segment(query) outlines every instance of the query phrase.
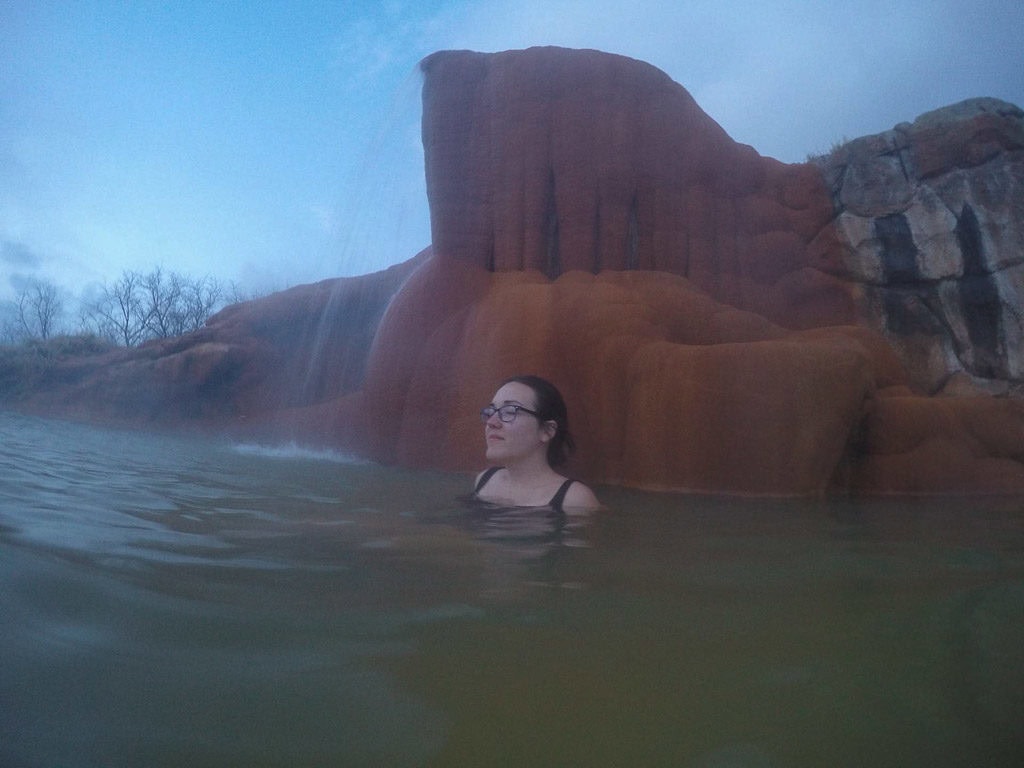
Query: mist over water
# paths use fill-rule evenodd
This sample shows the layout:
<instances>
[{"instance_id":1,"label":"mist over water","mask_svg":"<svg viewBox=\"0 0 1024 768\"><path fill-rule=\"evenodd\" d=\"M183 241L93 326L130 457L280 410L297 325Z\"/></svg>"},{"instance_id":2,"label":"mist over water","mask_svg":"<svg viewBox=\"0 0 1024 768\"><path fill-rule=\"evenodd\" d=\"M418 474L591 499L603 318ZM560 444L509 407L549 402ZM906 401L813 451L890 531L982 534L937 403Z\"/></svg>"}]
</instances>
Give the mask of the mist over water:
<instances>
[{"instance_id":1,"label":"mist over water","mask_svg":"<svg viewBox=\"0 0 1024 768\"><path fill-rule=\"evenodd\" d=\"M297 445L262 446L117 431L0 412L0 766L355 765L1018 766L1024 756L1024 504L1021 500L788 502L715 499L598 489L609 510L580 519L478 508L465 502L466 476L392 469Z\"/></svg>"}]
</instances>

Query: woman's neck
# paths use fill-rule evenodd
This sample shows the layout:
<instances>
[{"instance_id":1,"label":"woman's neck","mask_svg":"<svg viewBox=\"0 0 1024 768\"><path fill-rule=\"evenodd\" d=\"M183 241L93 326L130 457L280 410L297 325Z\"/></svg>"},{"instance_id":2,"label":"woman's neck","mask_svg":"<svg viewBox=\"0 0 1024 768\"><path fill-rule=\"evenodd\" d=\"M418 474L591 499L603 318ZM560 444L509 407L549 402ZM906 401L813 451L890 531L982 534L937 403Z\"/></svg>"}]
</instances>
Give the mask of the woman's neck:
<instances>
[{"instance_id":1,"label":"woman's neck","mask_svg":"<svg viewBox=\"0 0 1024 768\"><path fill-rule=\"evenodd\" d=\"M530 456L515 462L504 464L510 480L518 484L528 484L547 479L558 474L548 464L545 456Z\"/></svg>"}]
</instances>

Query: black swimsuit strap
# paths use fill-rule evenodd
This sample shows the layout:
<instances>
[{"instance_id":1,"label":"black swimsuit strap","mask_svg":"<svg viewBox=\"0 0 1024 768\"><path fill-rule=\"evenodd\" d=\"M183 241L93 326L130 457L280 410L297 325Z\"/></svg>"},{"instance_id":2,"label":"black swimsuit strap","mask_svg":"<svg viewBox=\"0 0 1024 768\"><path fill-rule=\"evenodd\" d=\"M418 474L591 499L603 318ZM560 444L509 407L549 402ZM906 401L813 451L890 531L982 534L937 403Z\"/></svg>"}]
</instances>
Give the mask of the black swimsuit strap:
<instances>
[{"instance_id":1,"label":"black swimsuit strap","mask_svg":"<svg viewBox=\"0 0 1024 768\"><path fill-rule=\"evenodd\" d=\"M552 509L557 512L563 512L562 506L565 498L570 487L574 481L567 478L552 497L548 505ZM480 476L474 489L474 494L478 494L491 478L504 467L494 466L485 470Z\"/></svg>"},{"instance_id":2,"label":"black swimsuit strap","mask_svg":"<svg viewBox=\"0 0 1024 768\"><path fill-rule=\"evenodd\" d=\"M486 484L502 467L497 466L487 468L481 475L474 489L474 493L478 493Z\"/></svg>"},{"instance_id":3,"label":"black swimsuit strap","mask_svg":"<svg viewBox=\"0 0 1024 768\"><path fill-rule=\"evenodd\" d=\"M557 512L563 512L562 505L569 488L574 481L571 479L567 479L560 487L550 501L549 506Z\"/></svg>"}]
</instances>

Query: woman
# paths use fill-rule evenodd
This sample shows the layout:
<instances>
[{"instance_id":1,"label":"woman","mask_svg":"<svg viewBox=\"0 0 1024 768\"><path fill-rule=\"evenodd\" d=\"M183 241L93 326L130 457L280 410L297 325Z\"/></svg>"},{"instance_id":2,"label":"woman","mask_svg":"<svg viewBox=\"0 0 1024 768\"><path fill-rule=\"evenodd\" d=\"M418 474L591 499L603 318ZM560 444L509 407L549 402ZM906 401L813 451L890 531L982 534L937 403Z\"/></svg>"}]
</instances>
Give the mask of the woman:
<instances>
[{"instance_id":1,"label":"woman","mask_svg":"<svg viewBox=\"0 0 1024 768\"><path fill-rule=\"evenodd\" d=\"M567 409L561 394L553 384L537 376L518 376L504 382L489 405L482 409L481 416L485 424L486 456L493 466L478 475L474 493L481 500L502 505L520 507L550 507L560 512L564 509L589 510L601 506L592 492L585 484L565 478L553 469L565 461L574 446L568 430Z\"/></svg>"}]
</instances>

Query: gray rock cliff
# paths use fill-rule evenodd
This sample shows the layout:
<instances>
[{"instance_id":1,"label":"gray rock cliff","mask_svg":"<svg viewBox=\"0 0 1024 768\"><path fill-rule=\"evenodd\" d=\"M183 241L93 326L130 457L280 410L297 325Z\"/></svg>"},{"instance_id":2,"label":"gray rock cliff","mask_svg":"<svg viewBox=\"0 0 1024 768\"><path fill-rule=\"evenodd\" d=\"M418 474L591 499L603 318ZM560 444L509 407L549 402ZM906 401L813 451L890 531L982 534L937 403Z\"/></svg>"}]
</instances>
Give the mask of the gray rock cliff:
<instances>
[{"instance_id":1,"label":"gray rock cliff","mask_svg":"<svg viewBox=\"0 0 1024 768\"><path fill-rule=\"evenodd\" d=\"M977 390L997 394L1024 393L1024 111L1011 104L992 98L976 98L933 111L883 133L853 140L815 161L832 189L838 235L843 245L845 277L862 285L861 311L868 323L887 336L916 378L915 383L929 393L964 393Z\"/></svg>"}]
</instances>

